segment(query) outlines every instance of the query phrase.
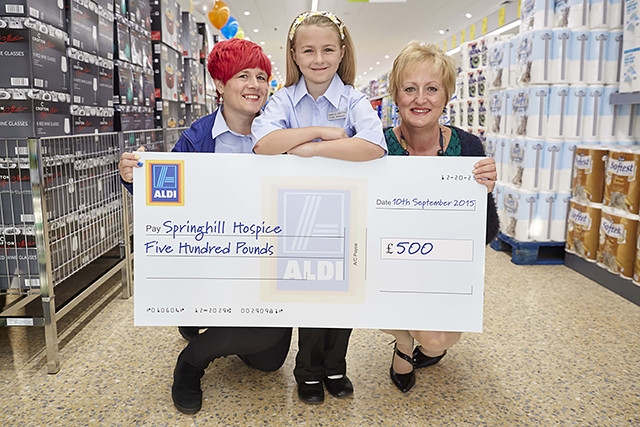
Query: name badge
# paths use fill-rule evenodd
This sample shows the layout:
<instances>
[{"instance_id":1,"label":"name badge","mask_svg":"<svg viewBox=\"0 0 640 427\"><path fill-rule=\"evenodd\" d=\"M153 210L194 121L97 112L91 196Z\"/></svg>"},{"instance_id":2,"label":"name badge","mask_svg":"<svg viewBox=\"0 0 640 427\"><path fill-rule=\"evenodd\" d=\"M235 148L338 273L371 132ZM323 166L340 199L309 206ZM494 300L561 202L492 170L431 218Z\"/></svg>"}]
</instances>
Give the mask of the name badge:
<instances>
[{"instance_id":1,"label":"name badge","mask_svg":"<svg viewBox=\"0 0 640 427\"><path fill-rule=\"evenodd\" d=\"M346 110L340 110L342 111L337 111L328 113L327 118L329 120L337 120L346 118L347 114Z\"/></svg>"}]
</instances>

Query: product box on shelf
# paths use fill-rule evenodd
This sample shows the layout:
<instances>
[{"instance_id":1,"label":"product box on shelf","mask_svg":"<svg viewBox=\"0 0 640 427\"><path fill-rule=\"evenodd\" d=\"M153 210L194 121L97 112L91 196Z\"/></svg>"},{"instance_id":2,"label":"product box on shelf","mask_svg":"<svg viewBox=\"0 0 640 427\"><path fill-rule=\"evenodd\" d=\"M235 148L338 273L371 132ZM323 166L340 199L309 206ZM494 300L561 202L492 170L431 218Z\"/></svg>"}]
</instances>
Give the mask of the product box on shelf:
<instances>
[{"instance_id":1,"label":"product box on shelf","mask_svg":"<svg viewBox=\"0 0 640 427\"><path fill-rule=\"evenodd\" d=\"M33 288L39 288L39 268L36 248L22 247L12 249L8 246L14 243L22 244L23 240L18 240L15 242L11 237L7 239L7 245L0 245L0 290L4 291L20 293ZM35 231L33 237L35 241Z\"/></svg>"},{"instance_id":2,"label":"product box on shelf","mask_svg":"<svg viewBox=\"0 0 640 427\"><path fill-rule=\"evenodd\" d=\"M108 11L112 13L114 13L115 12L114 7L114 0L93 0L99 7L100 8ZM121 2L124 0L117 0L115 1Z\"/></svg>"},{"instance_id":3,"label":"product box on shelf","mask_svg":"<svg viewBox=\"0 0 640 427\"><path fill-rule=\"evenodd\" d=\"M35 88L61 92L69 92L69 71L65 43L68 37L63 31L52 26L27 18L12 18L11 25L0 29L0 40L4 41L0 46L0 59L2 63L0 70L0 88ZM5 18L0 18L0 25L9 23Z\"/></svg>"},{"instance_id":4,"label":"product box on shelf","mask_svg":"<svg viewBox=\"0 0 640 427\"><path fill-rule=\"evenodd\" d=\"M69 37L71 46L89 53L98 54L98 8L96 4L88 0L69 0L70 2L68 17L69 25Z\"/></svg>"},{"instance_id":5,"label":"product box on shelf","mask_svg":"<svg viewBox=\"0 0 640 427\"><path fill-rule=\"evenodd\" d=\"M200 59L200 50L202 42L202 37L198 32L198 24L193 14L186 12L182 12L182 43L183 55L185 59L188 58L198 60Z\"/></svg>"},{"instance_id":6,"label":"product box on shelf","mask_svg":"<svg viewBox=\"0 0 640 427\"><path fill-rule=\"evenodd\" d=\"M114 0L114 10L115 14L128 18L128 4L129 0Z\"/></svg>"},{"instance_id":7,"label":"product box on shelf","mask_svg":"<svg viewBox=\"0 0 640 427\"><path fill-rule=\"evenodd\" d=\"M98 58L98 72L99 74L97 94L96 98L98 106L105 107L113 107L114 85L114 62L103 58Z\"/></svg>"},{"instance_id":8,"label":"product box on shelf","mask_svg":"<svg viewBox=\"0 0 640 427\"><path fill-rule=\"evenodd\" d=\"M115 71L114 94L113 98L114 104L127 105L134 105L133 82L133 77L132 64L124 61L117 60L115 63Z\"/></svg>"},{"instance_id":9,"label":"product box on shelf","mask_svg":"<svg viewBox=\"0 0 640 427\"><path fill-rule=\"evenodd\" d=\"M0 89L0 135L6 138L17 138L70 135L71 131L70 116L70 94L30 89Z\"/></svg>"},{"instance_id":10,"label":"product box on shelf","mask_svg":"<svg viewBox=\"0 0 640 427\"><path fill-rule=\"evenodd\" d=\"M18 157L8 156L6 157L0 157L0 224L29 224L34 222L31 187L30 173L28 157Z\"/></svg>"},{"instance_id":11,"label":"product box on shelf","mask_svg":"<svg viewBox=\"0 0 640 427\"><path fill-rule=\"evenodd\" d=\"M120 16L117 16L116 20L115 31L116 40L117 48L116 52L118 60L124 61L131 62L131 48L130 27L128 21Z\"/></svg>"},{"instance_id":12,"label":"product box on shelf","mask_svg":"<svg viewBox=\"0 0 640 427\"><path fill-rule=\"evenodd\" d=\"M198 33L200 36L199 40L201 44L200 45L200 49L199 56L200 60L206 63L206 59L208 55L209 51L208 41L209 33L209 29L206 23L197 23ZM219 38L219 34L212 34L212 42L214 46L218 42Z\"/></svg>"},{"instance_id":13,"label":"product box on shelf","mask_svg":"<svg viewBox=\"0 0 640 427\"><path fill-rule=\"evenodd\" d=\"M163 99L156 102L155 121L155 126L159 128L173 128L186 126L186 104L183 102L169 101Z\"/></svg>"},{"instance_id":14,"label":"product box on shelf","mask_svg":"<svg viewBox=\"0 0 640 427\"><path fill-rule=\"evenodd\" d=\"M188 126L198 119L206 115L207 114L205 104L186 104L186 121L185 126Z\"/></svg>"},{"instance_id":15,"label":"product box on shelf","mask_svg":"<svg viewBox=\"0 0 640 427\"><path fill-rule=\"evenodd\" d=\"M155 77L156 99L160 99L175 102L183 100L184 87L183 78L183 63L181 54L163 43L154 41L153 46L154 52L153 57L153 61Z\"/></svg>"},{"instance_id":16,"label":"product box on shelf","mask_svg":"<svg viewBox=\"0 0 640 427\"><path fill-rule=\"evenodd\" d=\"M154 74L153 70L142 68L142 79L143 101L144 99L143 105L149 107L153 107L156 99L155 95L155 91Z\"/></svg>"},{"instance_id":17,"label":"product box on shelf","mask_svg":"<svg viewBox=\"0 0 640 427\"><path fill-rule=\"evenodd\" d=\"M72 48L68 48L68 54L71 71L71 99L73 104L77 104L93 106L97 105L97 98L99 74L98 57L94 55Z\"/></svg>"},{"instance_id":18,"label":"product box on shelf","mask_svg":"<svg viewBox=\"0 0 640 427\"><path fill-rule=\"evenodd\" d=\"M161 41L173 49L181 53L182 51L181 41L182 25L182 18L180 5L175 0L150 0L151 10L151 19L152 41Z\"/></svg>"},{"instance_id":19,"label":"product box on shelf","mask_svg":"<svg viewBox=\"0 0 640 427\"><path fill-rule=\"evenodd\" d=\"M184 81L185 102L189 104L204 104L204 65L198 61L191 59L184 59L184 74L186 77Z\"/></svg>"},{"instance_id":20,"label":"product box on shelf","mask_svg":"<svg viewBox=\"0 0 640 427\"><path fill-rule=\"evenodd\" d=\"M113 108L105 107L79 106L73 104L71 107L71 112L73 127L73 135L113 132L114 130L114 120L115 112Z\"/></svg>"},{"instance_id":21,"label":"product box on shelf","mask_svg":"<svg viewBox=\"0 0 640 427\"><path fill-rule=\"evenodd\" d=\"M151 5L149 0L128 0L129 4L129 19L149 32L151 29Z\"/></svg>"},{"instance_id":22,"label":"product box on shelf","mask_svg":"<svg viewBox=\"0 0 640 427\"><path fill-rule=\"evenodd\" d=\"M45 0L0 0L0 16L19 17L29 17L42 22L52 25L57 28L64 30L66 29L65 5L63 1Z\"/></svg>"},{"instance_id":23,"label":"product box on shelf","mask_svg":"<svg viewBox=\"0 0 640 427\"><path fill-rule=\"evenodd\" d=\"M130 131L152 129L156 127L155 123L153 107L118 105L115 108L115 121L114 123L115 131Z\"/></svg>"},{"instance_id":24,"label":"product box on shelf","mask_svg":"<svg viewBox=\"0 0 640 427\"><path fill-rule=\"evenodd\" d=\"M130 28L131 48L131 62L137 65L147 68L152 68L152 47L150 34L141 28L140 26L135 25Z\"/></svg>"},{"instance_id":25,"label":"product box on shelf","mask_svg":"<svg viewBox=\"0 0 640 427\"><path fill-rule=\"evenodd\" d=\"M114 59L114 45L115 41L114 28L114 12L102 8L98 8L98 36L97 53L100 57L112 60ZM111 3L111 4L113 8L113 3Z\"/></svg>"}]
</instances>

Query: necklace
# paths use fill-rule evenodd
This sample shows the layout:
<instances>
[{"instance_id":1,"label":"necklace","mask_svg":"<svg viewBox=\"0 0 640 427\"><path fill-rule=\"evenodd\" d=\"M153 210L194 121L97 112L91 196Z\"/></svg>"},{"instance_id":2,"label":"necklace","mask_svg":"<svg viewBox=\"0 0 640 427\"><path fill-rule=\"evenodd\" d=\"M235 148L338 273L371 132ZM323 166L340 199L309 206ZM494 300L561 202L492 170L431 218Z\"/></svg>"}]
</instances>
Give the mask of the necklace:
<instances>
[{"instance_id":1,"label":"necklace","mask_svg":"<svg viewBox=\"0 0 640 427\"><path fill-rule=\"evenodd\" d=\"M444 140L443 133L441 127L439 129L439 149L437 152L437 156L444 156ZM408 153L407 145L402 131L402 127L400 127L400 140L399 142L402 148Z\"/></svg>"}]
</instances>

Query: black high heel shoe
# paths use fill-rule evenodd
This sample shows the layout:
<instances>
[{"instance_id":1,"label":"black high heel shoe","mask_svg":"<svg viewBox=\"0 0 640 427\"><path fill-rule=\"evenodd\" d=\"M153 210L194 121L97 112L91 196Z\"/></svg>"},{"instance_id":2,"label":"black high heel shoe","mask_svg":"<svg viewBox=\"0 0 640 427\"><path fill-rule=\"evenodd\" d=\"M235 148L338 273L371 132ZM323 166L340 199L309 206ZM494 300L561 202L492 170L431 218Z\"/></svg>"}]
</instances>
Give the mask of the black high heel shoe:
<instances>
[{"instance_id":1,"label":"black high heel shoe","mask_svg":"<svg viewBox=\"0 0 640 427\"><path fill-rule=\"evenodd\" d=\"M395 386L401 391L406 393L415 385L416 379L415 374L415 370L405 374L400 374L396 373L393 369L393 357L392 359L392 364L390 368L390 377ZM394 358L396 354L401 358L409 363L413 366L413 361L411 357L397 350L397 344L394 348Z\"/></svg>"},{"instance_id":2,"label":"black high heel shoe","mask_svg":"<svg viewBox=\"0 0 640 427\"><path fill-rule=\"evenodd\" d=\"M415 368L421 368L433 365L439 362L446 354L446 349L441 356L431 357L426 355L420 351L420 345L414 349L413 354L413 363Z\"/></svg>"}]
</instances>

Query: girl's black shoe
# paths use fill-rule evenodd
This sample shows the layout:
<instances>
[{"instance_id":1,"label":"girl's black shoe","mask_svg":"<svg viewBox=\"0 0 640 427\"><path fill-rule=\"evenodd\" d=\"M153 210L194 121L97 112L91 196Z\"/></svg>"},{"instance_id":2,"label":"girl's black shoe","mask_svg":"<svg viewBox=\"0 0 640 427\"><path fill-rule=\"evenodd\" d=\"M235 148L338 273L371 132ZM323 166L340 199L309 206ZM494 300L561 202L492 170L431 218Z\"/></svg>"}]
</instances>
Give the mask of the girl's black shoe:
<instances>
[{"instance_id":1,"label":"girl's black shoe","mask_svg":"<svg viewBox=\"0 0 640 427\"><path fill-rule=\"evenodd\" d=\"M393 369L393 357L392 359L392 364L390 368L390 377L395 386L401 391L407 393L415 384L416 379L415 374L415 370L405 374L400 374L396 373ZM413 361L411 357L397 350L397 344L394 348L394 355L397 355L409 363L413 365Z\"/></svg>"}]
</instances>

